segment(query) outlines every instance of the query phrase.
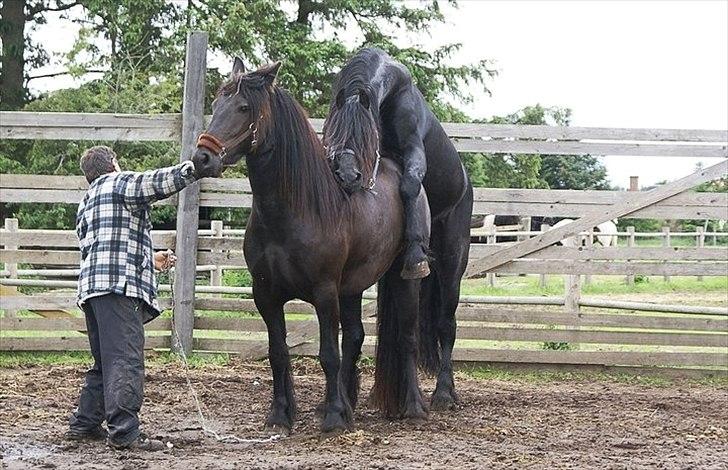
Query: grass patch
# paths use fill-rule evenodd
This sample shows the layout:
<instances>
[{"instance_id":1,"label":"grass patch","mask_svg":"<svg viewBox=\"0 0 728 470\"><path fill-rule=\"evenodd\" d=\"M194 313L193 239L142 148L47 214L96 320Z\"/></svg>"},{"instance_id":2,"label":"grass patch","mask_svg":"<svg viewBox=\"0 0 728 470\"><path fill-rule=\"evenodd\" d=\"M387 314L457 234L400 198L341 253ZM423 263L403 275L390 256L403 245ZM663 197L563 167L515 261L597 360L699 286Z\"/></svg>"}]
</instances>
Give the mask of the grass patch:
<instances>
[{"instance_id":1,"label":"grass patch","mask_svg":"<svg viewBox=\"0 0 728 470\"><path fill-rule=\"evenodd\" d=\"M0 351L0 368L13 368L25 366L50 365L89 365L93 360L90 353L81 351L65 352L20 352Z\"/></svg>"},{"instance_id":2,"label":"grass patch","mask_svg":"<svg viewBox=\"0 0 728 470\"><path fill-rule=\"evenodd\" d=\"M485 367L469 367L458 370L465 376L479 380L491 380L510 381L533 384L542 384L558 382L577 382L581 381L598 382L606 382L657 387L667 387L674 386L677 382L721 388L728 387L728 375L719 375L685 379L677 379L656 375L644 375L624 373L616 373L612 374L592 372L544 371L514 371L497 368Z\"/></svg>"},{"instance_id":3,"label":"grass patch","mask_svg":"<svg viewBox=\"0 0 728 470\"><path fill-rule=\"evenodd\" d=\"M726 293L726 301L728 301L728 277L723 276L705 277L703 281L698 281L696 277L692 276L671 277L670 281L665 282L661 276L643 276L642 281L628 286L623 276L598 276L594 275L590 284L582 284L582 294L616 295L625 294L653 294L683 292L689 295L710 292L719 292ZM461 286L461 295L507 296L564 296L564 285L563 276L557 275L550 275L546 277L546 283L545 287L539 287L539 276L505 276L496 278L494 287L487 286L485 279L476 279L464 280Z\"/></svg>"},{"instance_id":4,"label":"grass patch","mask_svg":"<svg viewBox=\"0 0 728 470\"><path fill-rule=\"evenodd\" d=\"M81 351L63 352L34 352L0 351L0 368L14 368L28 366L46 366L63 365L88 366L92 364L93 359L90 353ZM190 368L196 368L213 366L217 367L228 366L231 362L231 355L224 353L194 353L187 357ZM182 364L180 357L171 352L160 352L154 351L146 353L146 364L154 365Z\"/></svg>"}]
</instances>

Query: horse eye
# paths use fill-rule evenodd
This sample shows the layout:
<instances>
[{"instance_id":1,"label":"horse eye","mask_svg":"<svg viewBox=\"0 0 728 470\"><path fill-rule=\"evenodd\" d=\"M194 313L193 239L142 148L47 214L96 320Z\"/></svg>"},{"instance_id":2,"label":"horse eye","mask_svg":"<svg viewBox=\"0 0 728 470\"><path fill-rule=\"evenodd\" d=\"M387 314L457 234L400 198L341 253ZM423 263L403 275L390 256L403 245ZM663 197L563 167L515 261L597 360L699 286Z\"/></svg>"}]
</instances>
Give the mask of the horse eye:
<instances>
[{"instance_id":1,"label":"horse eye","mask_svg":"<svg viewBox=\"0 0 728 470\"><path fill-rule=\"evenodd\" d=\"M241 111L246 112L250 109L249 106L250 105L245 104L243 105L241 105L240 108Z\"/></svg>"}]
</instances>

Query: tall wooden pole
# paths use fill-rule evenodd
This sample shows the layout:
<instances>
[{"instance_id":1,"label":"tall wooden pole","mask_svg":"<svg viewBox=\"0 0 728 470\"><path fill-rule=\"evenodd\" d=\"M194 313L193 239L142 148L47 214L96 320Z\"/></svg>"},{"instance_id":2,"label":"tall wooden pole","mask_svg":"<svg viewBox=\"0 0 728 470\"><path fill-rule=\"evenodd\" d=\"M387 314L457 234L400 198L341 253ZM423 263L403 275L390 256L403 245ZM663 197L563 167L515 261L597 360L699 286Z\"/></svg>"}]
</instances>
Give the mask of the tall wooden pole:
<instances>
[{"instance_id":1,"label":"tall wooden pole","mask_svg":"<svg viewBox=\"0 0 728 470\"><path fill-rule=\"evenodd\" d=\"M187 355L192 351L193 343L194 308L197 243L197 233L199 222L199 183L194 183L179 193L176 232L176 253L178 260L174 275L174 321L176 332L171 332L177 339L172 341L173 349L179 353L181 348ZM191 159L196 147L196 139L203 130L206 65L206 55L208 40L207 32L192 32L188 34L185 67L180 163Z\"/></svg>"}]
</instances>

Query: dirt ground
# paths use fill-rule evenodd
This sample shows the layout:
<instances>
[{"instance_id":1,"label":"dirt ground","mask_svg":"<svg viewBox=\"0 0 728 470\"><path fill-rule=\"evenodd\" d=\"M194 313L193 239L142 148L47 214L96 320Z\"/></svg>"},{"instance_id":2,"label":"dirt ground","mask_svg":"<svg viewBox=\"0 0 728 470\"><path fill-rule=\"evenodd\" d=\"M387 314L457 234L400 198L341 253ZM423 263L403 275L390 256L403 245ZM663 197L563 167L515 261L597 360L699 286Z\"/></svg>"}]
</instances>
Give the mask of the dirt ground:
<instances>
[{"instance_id":1,"label":"dirt ground","mask_svg":"<svg viewBox=\"0 0 728 470\"><path fill-rule=\"evenodd\" d=\"M349 468L393 469L398 468L646 468L728 468L728 391L715 386L680 381L669 386L626 384L613 381L577 379L572 381L535 382L510 380L475 380L460 373L457 381L462 405L453 412L432 413L427 423L391 422L363 403L356 412L356 428L351 432L328 438L320 435L314 409L322 396L322 374L315 364L306 360L296 364L295 380L300 414L292 435L269 444L222 444L202 435L192 399L188 393L182 369L176 365L152 365L147 368L146 401L141 414L146 431L173 444L171 450L150 454L109 450L103 443L79 444L63 441L62 435L83 378L82 366L39 366L0 370L0 461L3 468L111 469L136 469ZM247 438L266 438L261 426L268 408L271 385L267 365L262 363L194 369L190 374L213 426L224 432ZM361 396L365 397L372 384L371 374L365 374ZM422 383L428 393L434 387L431 379Z\"/></svg>"}]
</instances>

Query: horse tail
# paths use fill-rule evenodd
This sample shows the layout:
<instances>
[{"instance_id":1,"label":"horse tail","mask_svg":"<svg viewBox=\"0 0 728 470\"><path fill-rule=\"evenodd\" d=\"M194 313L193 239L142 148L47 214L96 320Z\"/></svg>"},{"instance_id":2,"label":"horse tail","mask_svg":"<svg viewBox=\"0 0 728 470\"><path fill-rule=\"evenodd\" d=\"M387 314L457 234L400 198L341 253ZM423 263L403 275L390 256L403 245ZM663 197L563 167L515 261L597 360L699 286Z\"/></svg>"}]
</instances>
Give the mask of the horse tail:
<instances>
[{"instance_id":1,"label":"horse tail","mask_svg":"<svg viewBox=\"0 0 728 470\"><path fill-rule=\"evenodd\" d=\"M377 333L375 381L371 396L373 404L388 416L398 416L401 403L404 399L404 389L405 379L403 367L403 353L400 343L400 325L398 319L402 305L398 300L401 295L398 288L401 283L399 276L399 270L391 268L378 282L377 305Z\"/></svg>"},{"instance_id":2,"label":"horse tail","mask_svg":"<svg viewBox=\"0 0 728 470\"><path fill-rule=\"evenodd\" d=\"M441 313L442 305L440 294L440 283L439 274L436 268L431 264L433 268L431 274L426 278L422 280L420 291L419 314L418 320L419 326L419 365L422 370L430 374L436 373L440 367L440 347L437 330L437 325Z\"/></svg>"}]
</instances>

